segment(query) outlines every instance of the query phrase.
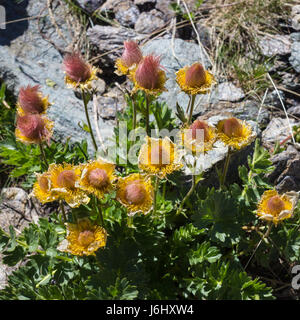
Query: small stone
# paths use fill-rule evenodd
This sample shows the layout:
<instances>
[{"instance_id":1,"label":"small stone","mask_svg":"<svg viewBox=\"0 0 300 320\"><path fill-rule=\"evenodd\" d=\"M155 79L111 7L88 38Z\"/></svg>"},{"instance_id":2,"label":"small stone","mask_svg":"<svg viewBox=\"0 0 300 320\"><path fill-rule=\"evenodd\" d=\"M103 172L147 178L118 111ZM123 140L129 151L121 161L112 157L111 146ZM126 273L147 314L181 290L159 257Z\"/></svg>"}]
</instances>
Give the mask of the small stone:
<instances>
[{"instance_id":1,"label":"small stone","mask_svg":"<svg viewBox=\"0 0 300 320\"><path fill-rule=\"evenodd\" d=\"M279 184L275 186L276 190L280 193L284 193L290 191L297 191L298 187L299 188L293 177L289 176L286 176Z\"/></svg>"},{"instance_id":2,"label":"small stone","mask_svg":"<svg viewBox=\"0 0 300 320\"><path fill-rule=\"evenodd\" d=\"M218 100L225 101L237 102L243 99L245 96L244 92L240 88L236 87L233 83L229 82L223 82L218 85L213 94L215 96L217 96Z\"/></svg>"},{"instance_id":3,"label":"small stone","mask_svg":"<svg viewBox=\"0 0 300 320\"><path fill-rule=\"evenodd\" d=\"M140 13L138 7L135 5L130 1L123 1L116 5L114 9L115 17L116 19L121 25L129 27L133 27L136 22L138 19Z\"/></svg>"},{"instance_id":4,"label":"small stone","mask_svg":"<svg viewBox=\"0 0 300 320\"><path fill-rule=\"evenodd\" d=\"M275 55L286 55L290 54L291 50L291 42L289 36L277 35L275 35L271 37L270 36L266 36L259 41L259 45L261 49L263 55L268 56L266 57L271 57Z\"/></svg>"},{"instance_id":5,"label":"small stone","mask_svg":"<svg viewBox=\"0 0 300 320\"><path fill-rule=\"evenodd\" d=\"M77 0L77 2L81 8L85 10L89 13L92 13L97 10L97 9L101 7L101 5L106 1L104 0Z\"/></svg>"},{"instance_id":6,"label":"small stone","mask_svg":"<svg viewBox=\"0 0 300 320\"><path fill-rule=\"evenodd\" d=\"M155 8L164 14L163 20L164 19L165 23L166 22L170 20L174 17L175 17L175 11L171 9L171 3L174 1L170 0L157 0Z\"/></svg>"},{"instance_id":7,"label":"small stone","mask_svg":"<svg viewBox=\"0 0 300 320\"><path fill-rule=\"evenodd\" d=\"M294 7L293 5L291 12L292 28L297 31L299 31L300 29L300 5L295 5Z\"/></svg>"},{"instance_id":8,"label":"small stone","mask_svg":"<svg viewBox=\"0 0 300 320\"><path fill-rule=\"evenodd\" d=\"M273 90L272 92L268 94L266 98L264 103L267 104L277 107L282 108L282 105L280 101L279 95L284 104L285 100L285 95L283 91L279 90L278 89L279 97L278 95L276 90Z\"/></svg>"},{"instance_id":9,"label":"small stone","mask_svg":"<svg viewBox=\"0 0 300 320\"><path fill-rule=\"evenodd\" d=\"M142 12L135 24L135 31L139 33L146 34L148 34L160 29L164 27L165 23L162 13L155 9L154 9L149 12Z\"/></svg>"},{"instance_id":10,"label":"small stone","mask_svg":"<svg viewBox=\"0 0 300 320\"><path fill-rule=\"evenodd\" d=\"M288 113L296 117L299 117L300 119L300 105L296 105L298 106L294 106L288 109Z\"/></svg>"},{"instance_id":11,"label":"small stone","mask_svg":"<svg viewBox=\"0 0 300 320\"><path fill-rule=\"evenodd\" d=\"M148 3L155 4L156 2L156 0L134 0L134 4L137 5L144 5Z\"/></svg>"},{"instance_id":12,"label":"small stone","mask_svg":"<svg viewBox=\"0 0 300 320\"><path fill-rule=\"evenodd\" d=\"M292 66L296 72L300 73L300 41L298 42L294 42L291 47L291 55L289 59L289 61Z\"/></svg>"}]
</instances>

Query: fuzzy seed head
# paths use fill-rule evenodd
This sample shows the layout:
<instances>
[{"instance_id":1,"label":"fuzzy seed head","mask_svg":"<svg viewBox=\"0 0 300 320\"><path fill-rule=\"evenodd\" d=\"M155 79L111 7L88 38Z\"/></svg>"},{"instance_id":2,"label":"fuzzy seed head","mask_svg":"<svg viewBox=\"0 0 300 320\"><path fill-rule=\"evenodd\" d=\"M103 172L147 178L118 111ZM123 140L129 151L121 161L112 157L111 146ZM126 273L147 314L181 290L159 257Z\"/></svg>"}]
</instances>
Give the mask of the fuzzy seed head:
<instances>
[{"instance_id":1,"label":"fuzzy seed head","mask_svg":"<svg viewBox=\"0 0 300 320\"><path fill-rule=\"evenodd\" d=\"M121 60L124 65L129 68L130 67L134 64L137 64L142 60L143 56L141 51L138 45L135 41L125 41L124 44L125 49L121 57Z\"/></svg>"},{"instance_id":2,"label":"fuzzy seed head","mask_svg":"<svg viewBox=\"0 0 300 320\"><path fill-rule=\"evenodd\" d=\"M125 197L129 204L142 204L145 199L146 195L146 191L144 186L137 180L132 182L126 186L125 191Z\"/></svg>"},{"instance_id":3,"label":"fuzzy seed head","mask_svg":"<svg viewBox=\"0 0 300 320\"><path fill-rule=\"evenodd\" d=\"M17 127L24 136L30 139L35 140L41 140L45 136L47 131L45 127L45 124L43 120L40 115L36 114L27 114L23 116L18 116L17 121Z\"/></svg>"},{"instance_id":4,"label":"fuzzy seed head","mask_svg":"<svg viewBox=\"0 0 300 320\"><path fill-rule=\"evenodd\" d=\"M74 189L75 188L76 176L73 170L64 170L58 175L57 179L57 183L59 187L64 188Z\"/></svg>"},{"instance_id":5,"label":"fuzzy seed head","mask_svg":"<svg viewBox=\"0 0 300 320\"><path fill-rule=\"evenodd\" d=\"M44 192L48 192L49 186L49 182L46 176L44 175L40 176L38 179L38 183L40 187L40 189Z\"/></svg>"},{"instance_id":6,"label":"fuzzy seed head","mask_svg":"<svg viewBox=\"0 0 300 320\"><path fill-rule=\"evenodd\" d=\"M235 118L228 118L230 119L226 119L224 122L223 130L224 134L231 138L232 137L237 136L241 136L243 128L242 124Z\"/></svg>"},{"instance_id":7,"label":"fuzzy seed head","mask_svg":"<svg viewBox=\"0 0 300 320\"><path fill-rule=\"evenodd\" d=\"M135 74L135 78L138 84L142 87L146 89L152 90L153 89L157 89L159 78L160 63L160 59L161 58L150 55L145 57L144 57L142 61L139 64Z\"/></svg>"},{"instance_id":8,"label":"fuzzy seed head","mask_svg":"<svg viewBox=\"0 0 300 320\"><path fill-rule=\"evenodd\" d=\"M208 130L209 128L208 124L204 121L199 120L195 120L190 127L191 131L192 129L191 136L192 134L192 139L196 139L198 134L199 138L201 136L200 133L201 132L200 130L203 130L204 140L204 141L208 141L209 139L209 134ZM196 132L199 130L200 132Z\"/></svg>"},{"instance_id":9,"label":"fuzzy seed head","mask_svg":"<svg viewBox=\"0 0 300 320\"><path fill-rule=\"evenodd\" d=\"M63 61L63 68L66 73L67 76L72 80L78 82L83 82L87 80L91 77L91 69L90 65L85 62L80 56L78 53L71 53L73 54L66 55Z\"/></svg>"},{"instance_id":10,"label":"fuzzy seed head","mask_svg":"<svg viewBox=\"0 0 300 320\"><path fill-rule=\"evenodd\" d=\"M108 183L109 181L108 176L105 170L98 168L91 170L88 176L88 180L90 184L94 187L98 188L105 187Z\"/></svg>"},{"instance_id":11,"label":"fuzzy seed head","mask_svg":"<svg viewBox=\"0 0 300 320\"><path fill-rule=\"evenodd\" d=\"M39 85L33 86L28 85L27 87L21 87L21 88L19 92L18 101L21 107L25 113L33 114L37 113L41 113L44 111L43 108L43 103L40 92L39 91L40 86Z\"/></svg>"},{"instance_id":12,"label":"fuzzy seed head","mask_svg":"<svg viewBox=\"0 0 300 320\"><path fill-rule=\"evenodd\" d=\"M285 209L285 204L283 200L277 195L270 198L267 203L267 206L270 211L273 215L278 215L282 211Z\"/></svg>"},{"instance_id":13,"label":"fuzzy seed head","mask_svg":"<svg viewBox=\"0 0 300 320\"><path fill-rule=\"evenodd\" d=\"M95 239L94 233L93 232L89 230L85 230L85 231L80 232L78 238L78 243L81 245L85 247L88 247Z\"/></svg>"},{"instance_id":14,"label":"fuzzy seed head","mask_svg":"<svg viewBox=\"0 0 300 320\"><path fill-rule=\"evenodd\" d=\"M206 75L205 71L203 67L200 63L194 63L192 66L187 69L185 76L185 84L190 87L199 87L203 85L206 81Z\"/></svg>"}]
</instances>

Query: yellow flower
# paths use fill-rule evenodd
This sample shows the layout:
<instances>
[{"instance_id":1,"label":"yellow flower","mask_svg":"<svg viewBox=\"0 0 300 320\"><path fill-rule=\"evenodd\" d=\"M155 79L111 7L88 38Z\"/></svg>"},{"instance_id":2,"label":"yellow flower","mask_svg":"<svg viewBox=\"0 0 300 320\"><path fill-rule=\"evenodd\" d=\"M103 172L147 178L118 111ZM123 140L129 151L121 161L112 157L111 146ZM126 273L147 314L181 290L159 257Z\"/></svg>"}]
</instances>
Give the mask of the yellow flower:
<instances>
[{"instance_id":1,"label":"yellow flower","mask_svg":"<svg viewBox=\"0 0 300 320\"><path fill-rule=\"evenodd\" d=\"M154 190L149 177L147 178L140 174L135 173L123 178L119 178L117 185L117 199L120 203L126 207L128 211L128 215L131 216L139 212L146 214L152 209L153 201Z\"/></svg>"},{"instance_id":2,"label":"yellow flower","mask_svg":"<svg viewBox=\"0 0 300 320\"><path fill-rule=\"evenodd\" d=\"M223 120L218 122L217 126L218 138L225 144L234 149L238 150L250 144L254 139L256 135L255 132L251 129L250 125L243 121L236 118L231 118Z\"/></svg>"},{"instance_id":3,"label":"yellow flower","mask_svg":"<svg viewBox=\"0 0 300 320\"><path fill-rule=\"evenodd\" d=\"M54 123L44 116L37 114L26 114L23 116L17 116L17 126L15 132L16 139L26 144L37 144L41 143L45 141L50 142L50 139L53 133L53 129Z\"/></svg>"},{"instance_id":4,"label":"yellow flower","mask_svg":"<svg viewBox=\"0 0 300 320\"><path fill-rule=\"evenodd\" d=\"M92 224L88 217L83 219L79 219L76 224L71 223L67 223L68 234L66 238L68 245L66 251L74 255L84 256L94 255L97 250L102 247L105 247L107 238L107 233L105 229L97 225Z\"/></svg>"},{"instance_id":5,"label":"yellow flower","mask_svg":"<svg viewBox=\"0 0 300 320\"><path fill-rule=\"evenodd\" d=\"M52 164L49 166L48 173L49 173L52 187L51 191L54 196L60 199L63 199L73 208L80 206L82 204L87 204L90 199L83 190L78 187L78 183L80 178L80 174L81 172L80 167L71 165L72 164L63 163L65 164Z\"/></svg>"},{"instance_id":6,"label":"yellow flower","mask_svg":"<svg viewBox=\"0 0 300 320\"><path fill-rule=\"evenodd\" d=\"M63 63L63 67L65 74L65 82L69 88L79 88L83 90L91 89L91 82L97 79L97 73L99 70L85 62L78 53L72 53L64 57Z\"/></svg>"},{"instance_id":7,"label":"yellow flower","mask_svg":"<svg viewBox=\"0 0 300 320\"><path fill-rule=\"evenodd\" d=\"M212 149L217 137L215 128L211 126L205 121L199 120L195 120L190 127L185 127L180 130L180 143L186 148L196 154L206 152Z\"/></svg>"},{"instance_id":8,"label":"yellow flower","mask_svg":"<svg viewBox=\"0 0 300 320\"><path fill-rule=\"evenodd\" d=\"M146 143L142 145L140 151L138 159L139 168L149 174L153 174L159 176L157 177L164 178L168 174L180 169L183 165L180 161L181 159L179 151L177 150L177 146L167 137L160 139L151 138L147 136L146 139Z\"/></svg>"},{"instance_id":9,"label":"yellow flower","mask_svg":"<svg viewBox=\"0 0 300 320\"><path fill-rule=\"evenodd\" d=\"M216 83L213 75L208 71L204 70L203 66L199 63L195 63L191 66L187 66L179 70L176 74L176 80L182 91L188 94L195 95L208 93L212 85Z\"/></svg>"},{"instance_id":10,"label":"yellow flower","mask_svg":"<svg viewBox=\"0 0 300 320\"><path fill-rule=\"evenodd\" d=\"M33 190L31 195L35 196L40 202L44 204L44 203L51 202L57 200L57 198L51 191L51 183L50 176L48 172L46 172L42 174L37 174L37 180L33 186Z\"/></svg>"},{"instance_id":11,"label":"yellow flower","mask_svg":"<svg viewBox=\"0 0 300 320\"><path fill-rule=\"evenodd\" d=\"M159 57L154 56L150 55L145 57L144 57L137 67L130 71L129 76L134 83L134 87L132 91L133 93L139 90L143 90L147 95L157 96L164 91L168 91L165 87L166 77L165 73L160 67Z\"/></svg>"},{"instance_id":12,"label":"yellow flower","mask_svg":"<svg viewBox=\"0 0 300 320\"><path fill-rule=\"evenodd\" d=\"M80 179L79 184L80 188L86 191L87 193L92 194L99 198L103 198L104 194L110 192L113 188L112 182L116 179L115 174L114 176L115 165L111 163L106 162L101 159L97 159L99 160L91 161L86 164L81 165L81 170L82 170Z\"/></svg>"},{"instance_id":13,"label":"yellow flower","mask_svg":"<svg viewBox=\"0 0 300 320\"><path fill-rule=\"evenodd\" d=\"M268 190L264 192L258 205L257 214L260 218L268 221L272 221L275 225L279 222L285 219L292 217L295 205L296 205L299 196L297 193L293 192L286 193L280 196L276 190Z\"/></svg>"}]
</instances>

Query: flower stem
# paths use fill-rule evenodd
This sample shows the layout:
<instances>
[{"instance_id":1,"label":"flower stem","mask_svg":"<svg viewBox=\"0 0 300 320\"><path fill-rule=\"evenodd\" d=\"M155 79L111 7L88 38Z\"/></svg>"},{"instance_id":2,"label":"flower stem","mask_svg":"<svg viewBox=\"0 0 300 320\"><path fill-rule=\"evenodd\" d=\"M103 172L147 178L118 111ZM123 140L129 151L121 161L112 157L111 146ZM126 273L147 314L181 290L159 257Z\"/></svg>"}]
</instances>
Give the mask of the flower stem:
<instances>
[{"instance_id":1,"label":"flower stem","mask_svg":"<svg viewBox=\"0 0 300 320\"><path fill-rule=\"evenodd\" d=\"M147 94L145 94L146 98L146 132L149 137L150 137L150 131L149 116L150 111L149 98Z\"/></svg>"},{"instance_id":2,"label":"flower stem","mask_svg":"<svg viewBox=\"0 0 300 320\"><path fill-rule=\"evenodd\" d=\"M192 116L193 114L195 101L196 95L191 95L190 111L189 112L188 123L186 124L190 125L191 124Z\"/></svg>"},{"instance_id":3,"label":"flower stem","mask_svg":"<svg viewBox=\"0 0 300 320\"><path fill-rule=\"evenodd\" d=\"M157 193L159 185L159 178L156 175L155 179L154 190L153 208L153 216L157 215L156 214L157 200Z\"/></svg>"},{"instance_id":4,"label":"flower stem","mask_svg":"<svg viewBox=\"0 0 300 320\"><path fill-rule=\"evenodd\" d=\"M94 209L96 212L98 216L99 217L100 217L102 227L105 228L104 220L102 211L101 207L98 203L98 201L96 197L94 197Z\"/></svg>"},{"instance_id":5,"label":"flower stem","mask_svg":"<svg viewBox=\"0 0 300 320\"><path fill-rule=\"evenodd\" d=\"M63 218L64 218L64 222L68 221L67 220L66 214L65 211L63 204L63 201L61 200L59 201L62 214Z\"/></svg>"},{"instance_id":6,"label":"flower stem","mask_svg":"<svg viewBox=\"0 0 300 320\"><path fill-rule=\"evenodd\" d=\"M134 94L132 98L131 101L132 99L133 113L133 130L137 129L136 128L137 114L137 110L135 100L135 96Z\"/></svg>"},{"instance_id":7,"label":"flower stem","mask_svg":"<svg viewBox=\"0 0 300 320\"><path fill-rule=\"evenodd\" d=\"M86 97L86 95L84 89L82 89L82 96L84 104L85 111L86 117L88 124L89 130L92 140L95 150L96 152L98 149L92 129L90 120L88 112Z\"/></svg>"},{"instance_id":8,"label":"flower stem","mask_svg":"<svg viewBox=\"0 0 300 320\"><path fill-rule=\"evenodd\" d=\"M181 212L185 203L189 198L194 191L196 187L196 175L193 174L192 177L192 185L190 189L182 201L181 204L176 213L176 215L179 215Z\"/></svg>"},{"instance_id":9,"label":"flower stem","mask_svg":"<svg viewBox=\"0 0 300 320\"><path fill-rule=\"evenodd\" d=\"M42 142L38 144L40 145L39 146L43 161L44 161L45 166L45 170L47 170L49 166L45 153L45 151L44 151Z\"/></svg>"},{"instance_id":10,"label":"flower stem","mask_svg":"<svg viewBox=\"0 0 300 320\"><path fill-rule=\"evenodd\" d=\"M232 154L230 149L229 149L227 154L226 157L224 166L223 173L220 180L220 189L224 189L224 185L226 178L229 165L230 161L231 154Z\"/></svg>"}]
</instances>

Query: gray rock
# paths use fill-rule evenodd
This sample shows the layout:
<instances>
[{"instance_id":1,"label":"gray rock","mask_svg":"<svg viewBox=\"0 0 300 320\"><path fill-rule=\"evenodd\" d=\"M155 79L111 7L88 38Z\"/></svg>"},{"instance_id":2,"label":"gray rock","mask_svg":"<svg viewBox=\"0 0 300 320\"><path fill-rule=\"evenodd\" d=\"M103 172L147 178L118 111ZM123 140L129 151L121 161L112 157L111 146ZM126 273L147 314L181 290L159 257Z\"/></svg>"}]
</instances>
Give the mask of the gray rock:
<instances>
[{"instance_id":1,"label":"gray rock","mask_svg":"<svg viewBox=\"0 0 300 320\"><path fill-rule=\"evenodd\" d=\"M164 21L166 22L175 17L175 13L174 10L172 10L170 6L173 1L171 0L156 0L156 4L155 8L163 13L164 13Z\"/></svg>"},{"instance_id":2,"label":"gray rock","mask_svg":"<svg viewBox=\"0 0 300 320\"><path fill-rule=\"evenodd\" d=\"M289 57L289 61L292 66L296 72L300 73L300 41L298 42L294 42L291 47L291 56Z\"/></svg>"},{"instance_id":3,"label":"gray rock","mask_svg":"<svg viewBox=\"0 0 300 320\"><path fill-rule=\"evenodd\" d=\"M290 34L290 38L292 42L296 42L298 41L299 43L300 39L300 32L295 32Z\"/></svg>"},{"instance_id":4,"label":"gray rock","mask_svg":"<svg viewBox=\"0 0 300 320\"><path fill-rule=\"evenodd\" d=\"M122 1L115 6L114 11L116 20L123 26L132 27L137 21L140 13L138 7L130 1Z\"/></svg>"},{"instance_id":5,"label":"gray rock","mask_svg":"<svg viewBox=\"0 0 300 320\"><path fill-rule=\"evenodd\" d=\"M282 108L282 104L281 103L278 95L276 90L274 90L268 94L267 95L265 100L265 104L267 104L280 108ZM283 91L279 90L278 91L278 92L283 103L285 103L285 95Z\"/></svg>"},{"instance_id":6,"label":"gray rock","mask_svg":"<svg viewBox=\"0 0 300 320\"><path fill-rule=\"evenodd\" d=\"M263 55L268 56L266 57L271 57L275 55L285 55L290 54L291 50L291 44L289 36L277 35L273 35L275 36L266 36L259 41L259 45L261 49Z\"/></svg>"},{"instance_id":7,"label":"gray rock","mask_svg":"<svg viewBox=\"0 0 300 320\"><path fill-rule=\"evenodd\" d=\"M295 105L297 106L294 106L288 109L288 113L299 118L300 118L300 105Z\"/></svg>"},{"instance_id":8,"label":"gray rock","mask_svg":"<svg viewBox=\"0 0 300 320\"><path fill-rule=\"evenodd\" d=\"M289 123L290 121L291 126L295 125L300 124L299 121L297 124L296 120L290 117L288 122L287 118L275 118L274 116L270 122L265 130L263 131L262 136L262 142L265 147L270 148L274 147L274 146L276 142L280 142L282 141L290 135L290 130Z\"/></svg>"},{"instance_id":9,"label":"gray rock","mask_svg":"<svg viewBox=\"0 0 300 320\"><path fill-rule=\"evenodd\" d=\"M292 7L291 14L291 20L292 28L297 31L299 31L300 29L300 5L296 5Z\"/></svg>"},{"instance_id":10,"label":"gray rock","mask_svg":"<svg viewBox=\"0 0 300 320\"><path fill-rule=\"evenodd\" d=\"M167 105L174 110L176 110L176 101L184 108L188 105L189 97L188 95L181 91L175 80L176 78L176 73L179 69L198 61L202 61L201 52L203 57L203 64L207 70L211 66L205 54L204 50L200 50L198 45L184 41L180 39L174 39L174 50L176 57L173 56L172 51L172 43L171 39L155 39L147 43L142 48L143 55L152 54L161 55L161 64L166 70L166 74L167 78L166 87L169 91L162 93L159 97L159 101L166 101Z\"/></svg>"},{"instance_id":11,"label":"gray rock","mask_svg":"<svg viewBox=\"0 0 300 320\"><path fill-rule=\"evenodd\" d=\"M0 78L8 85L8 89L17 95L21 86L40 84L43 95L49 95L49 100L54 104L49 108L48 117L55 121L54 130L54 137L59 140L63 141L69 136L73 142L79 141L85 138L89 141L90 151L92 147L91 141L88 133L83 131L77 124L82 121L86 122L84 108L81 100L76 97L71 89L67 89L64 80L64 74L61 66L62 60L62 56L60 52L48 42L43 39L38 30L36 20L32 19L23 23L9 24L6 30L0 30ZM20 19L21 13L24 11L23 15L34 16L38 16L43 8L46 7L47 1L43 0L38 2L32 0L28 1L24 1L19 4L15 2L7 1L7 15L11 21L17 17L13 16L18 13ZM51 35L51 40L55 43L57 47L65 48L66 44L63 40L59 38L55 29L50 22L48 16L40 22L41 28L43 27L43 34L47 35ZM65 37L71 41L65 21L65 12L66 8L62 6L56 6L54 9L55 18ZM109 131L106 135L111 136L112 128L101 119L99 119L99 126L104 129ZM89 107L91 110L91 103Z\"/></svg>"},{"instance_id":12,"label":"gray rock","mask_svg":"<svg viewBox=\"0 0 300 320\"><path fill-rule=\"evenodd\" d=\"M221 101L224 101L237 102L243 99L245 96L244 92L240 88L236 87L233 83L229 82L224 82L219 84L216 88L213 93L213 99L217 99Z\"/></svg>"},{"instance_id":13,"label":"gray rock","mask_svg":"<svg viewBox=\"0 0 300 320\"><path fill-rule=\"evenodd\" d=\"M201 19L196 25L197 32L198 32L201 43L207 48L211 48L211 35L212 33L211 28L208 27L202 24ZM196 35L195 33L193 29L193 32L194 36L196 39Z\"/></svg>"},{"instance_id":14,"label":"gray rock","mask_svg":"<svg viewBox=\"0 0 300 320\"><path fill-rule=\"evenodd\" d=\"M139 5L144 5L148 3L155 4L156 2L156 0L134 0L134 4Z\"/></svg>"},{"instance_id":15,"label":"gray rock","mask_svg":"<svg viewBox=\"0 0 300 320\"><path fill-rule=\"evenodd\" d=\"M137 34L134 30L120 27L104 26L97 25L93 27L88 29L87 34L91 43L96 46L101 54L109 52L105 57L109 64L113 65L116 59L121 56L123 49L123 42L130 39L134 40L138 40L139 38Z\"/></svg>"},{"instance_id":16,"label":"gray rock","mask_svg":"<svg viewBox=\"0 0 300 320\"><path fill-rule=\"evenodd\" d=\"M158 30L164 27L165 23L162 13L155 9L154 9L149 12L142 12L135 24L135 31L139 33L146 34L148 34Z\"/></svg>"},{"instance_id":17,"label":"gray rock","mask_svg":"<svg viewBox=\"0 0 300 320\"><path fill-rule=\"evenodd\" d=\"M101 7L101 5L106 1L104 0L76 0L76 1L80 6L83 9L89 13L92 13Z\"/></svg>"}]
</instances>

